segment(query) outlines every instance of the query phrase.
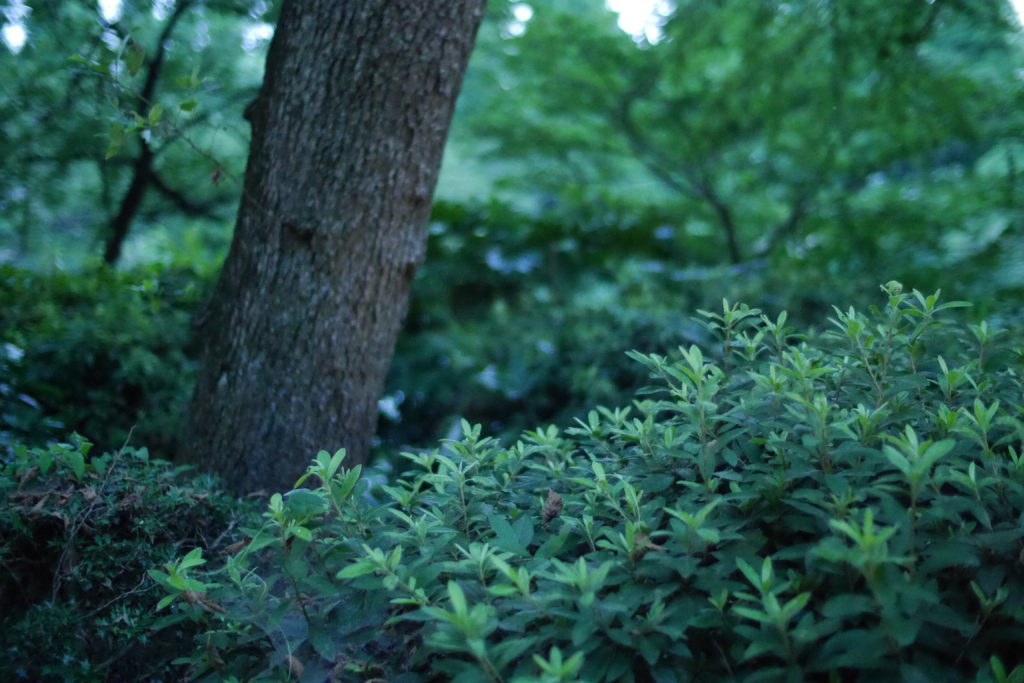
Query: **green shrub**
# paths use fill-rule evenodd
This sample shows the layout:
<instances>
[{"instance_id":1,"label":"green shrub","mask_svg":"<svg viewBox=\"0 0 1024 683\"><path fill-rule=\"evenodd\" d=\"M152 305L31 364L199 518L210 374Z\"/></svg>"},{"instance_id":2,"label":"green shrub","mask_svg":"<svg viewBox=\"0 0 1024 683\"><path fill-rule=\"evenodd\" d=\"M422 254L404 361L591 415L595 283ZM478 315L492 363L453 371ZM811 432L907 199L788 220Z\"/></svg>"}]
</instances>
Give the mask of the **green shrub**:
<instances>
[{"instance_id":1,"label":"green shrub","mask_svg":"<svg viewBox=\"0 0 1024 683\"><path fill-rule=\"evenodd\" d=\"M387 391L397 411L387 411L380 424L381 454L430 443L457 430L460 417L485 424L489 430L511 438L535 424L569 422L596 404L615 405L627 402L644 381L643 369L623 356L624 348L666 348L679 340L700 341L706 337L681 311L706 305L707 291L772 292L756 300L776 305L784 295L800 310L811 304L790 294L801 288L782 284L757 266L745 271L699 267L714 260L713 253L693 254L672 240L655 236L669 217L612 207L534 218L495 203L470 207L442 203L435 207L427 260L414 285L410 312L393 360ZM188 322L210 289L215 269L194 249L170 265L152 264L118 272L104 267L42 273L0 266L0 447L0 453L18 443L40 445L75 430L108 451L129 443L145 444L156 457L173 455L180 419L191 390L197 347Z\"/></svg>"},{"instance_id":2,"label":"green shrub","mask_svg":"<svg viewBox=\"0 0 1024 683\"><path fill-rule=\"evenodd\" d=\"M764 260L737 266L714 266L722 257L706 244L703 252L680 240L672 227L678 216L603 203L532 217L495 202L473 206L438 203L434 208L427 258L414 283L410 310L392 362L386 390L392 408L382 417L378 431L384 453L431 443L457 432L460 417L484 425L489 432L509 439L538 424L571 422L594 406L626 404L646 379L642 368L622 354L628 348L664 349L680 343L705 343L708 335L682 312L715 304L724 295L775 309L787 301L791 316L803 322L824 310L820 288L805 286L808 279L819 282L821 273L772 267Z\"/></svg>"},{"instance_id":3,"label":"green shrub","mask_svg":"<svg viewBox=\"0 0 1024 683\"><path fill-rule=\"evenodd\" d=\"M498 202L465 205L440 202L434 207L426 262L417 275L405 328L400 336L387 384L386 410L379 423L379 453L385 457L403 448L420 447L457 433L460 418L485 425L488 432L508 439L537 424L572 422L594 406L626 404L645 380L643 368L621 353L626 348L665 349L680 343L708 343L709 338L681 312L709 306L724 295L775 311L787 305L791 319L801 324L820 320L828 310L826 295L857 303L865 298L862 282L872 274L829 270L819 253L797 259L783 254L735 267L722 267L713 241L686 239L674 213L595 200L580 206L556 206L539 216L526 215ZM192 388L197 346L188 323L211 288L216 266L192 233L193 248L172 258L171 265L153 264L119 271L103 268L39 273L0 266L0 445L0 453L19 442L40 445L72 430L86 436L102 450L114 450L127 442L145 444L155 456L170 457L174 451L180 419ZM988 313L1017 309L1015 324L1024 324L1011 292L1003 288L981 303Z\"/></svg>"},{"instance_id":4,"label":"green shrub","mask_svg":"<svg viewBox=\"0 0 1024 683\"><path fill-rule=\"evenodd\" d=\"M38 401L21 390L16 379L24 353L22 349L8 342L0 343L0 454L10 452L17 443L26 440L43 440L61 429L60 423L44 414Z\"/></svg>"},{"instance_id":5,"label":"green shrub","mask_svg":"<svg viewBox=\"0 0 1024 683\"><path fill-rule=\"evenodd\" d=\"M205 290L204 279L195 271L152 266L124 273L101 267L74 273L58 271L46 274L0 266L0 364L5 372L0 391L0 454L17 442L40 445L71 431L85 435L102 450L115 450L130 441L145 444L157 455L172 455L177 427L191 388L194 363L189 322Z\"/></svg>"},{"instance_id":6,"label":"green shrub","mask_svg":"<svg viewBox=\"0 0 1024 683\"><path fill-rule=\"evenodd\" d=\"M630 408L595 410L575 427L538 429L508 448L464 424L464 437L432 452L403 454L417 470L376 489L360 480L360 468L341 469L343 454L319 454L302 481L315 486L273 496L263 522L248 530L250 544L216 570L204 570L199 549L152 575L169 590L160 606L207 625L190 659L199 680L362 680L366 679L491 681L862 680L1020 680L1020 643L1024 637L1022 356L1018 341L983 324L960 330L936 317L949 306L893 283L885 285L886 305L868 315L836 309L830 333L804 338L754 309L726 304L721 312L700 314L717 341L711 348L683 347L674 358L632 353L658 382Z\"/></svg>"},{"instance_id":7,"label":"green shrub","mask_svg":"<svg viewBox=\"0 0 1024 683\"><path fill-rule=\"evenodd\" d=\"M9 460L0 463L0 680L64 680L75 681L180 679L184 672L170 663L183 642L194 637L194 625L168 623L162 631L153 605L158 587L145 573L188 547L211 548L231 542L236 517L253 509L218 492L210 477L187 477L164 461L150 460L146 450L126 450L91 458L89 443L77 437L72 442L38 450L19 447Z\"/></svg>"}]
</instances>

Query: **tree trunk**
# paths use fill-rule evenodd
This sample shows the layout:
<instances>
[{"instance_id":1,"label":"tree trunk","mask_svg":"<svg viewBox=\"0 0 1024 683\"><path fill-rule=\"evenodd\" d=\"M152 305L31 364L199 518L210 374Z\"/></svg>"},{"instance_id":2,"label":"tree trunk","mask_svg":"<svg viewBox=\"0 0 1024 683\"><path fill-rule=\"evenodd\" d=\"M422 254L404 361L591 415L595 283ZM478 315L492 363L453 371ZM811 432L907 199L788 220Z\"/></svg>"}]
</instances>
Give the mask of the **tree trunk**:
<instances>
[{"instance_id":1,"label":"tree trunk","mask_svg":"<svg viewBox=\"0 0 1024 683\"><path fill-rule=\"evenodd\" d=\"M289 487L319 450L348 449L347 465L365 462L376 425L379 398L408 299L410 282L425 253L426 224L454 105L486 0L345 0L285 0L271 46L263 86L247 113L253 126L253 136L235 234L212 301L196 327L204 346L201 368L186 424L185 459L222 475L226 485L238 492Z\"/></svg>"}]
</instances>

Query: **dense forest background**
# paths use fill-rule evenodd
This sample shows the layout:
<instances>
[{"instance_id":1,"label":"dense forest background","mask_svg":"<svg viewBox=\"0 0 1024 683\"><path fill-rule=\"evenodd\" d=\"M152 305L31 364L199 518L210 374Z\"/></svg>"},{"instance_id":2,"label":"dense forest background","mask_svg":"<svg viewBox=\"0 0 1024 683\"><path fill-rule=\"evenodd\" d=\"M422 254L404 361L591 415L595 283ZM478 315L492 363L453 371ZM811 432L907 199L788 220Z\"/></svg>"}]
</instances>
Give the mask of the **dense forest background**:
<instances>
[{"instance_id":1,"label":"dense forest background","mask_svg":"<svg viewBox=\"0 0 1024 683\"><path fill-rule=\"evenodd\" d=\"M1024 266L1019 180L1022 148L1021 21L1010 4L995 0L940 2L661 2L647 14L628 2L622 16L595 1L555 0L541 4L492 2L463 88L433 209L427 262L420 272L384 399L379 437L382 446L422 445L451 432L462 415L502 434L583 413L589 405L624 403L644 377L625 349L663 350L700 337L692 312L739 300L819 326L831 308L874 302L880 283L893 280L975 302L976 315L998 314L1018 323ZM76 429L108 448L120 445L135 426L134 441L168 454L195 363L187 322L202 306L229 241L249 141L244 109L255 95L276 10L271 2L11 2L5 10L0 187L0 255L5 303L0 328L6 346L4 431L23 437ZM633 19L632 35L617 25Z\"/></svg>"},{"instance_id":2,"label":"dense forest background","mask_svg":"<svg viewBox=\"0 0 1024 683\"><path fill-rule=\"evenodd\" d=\"M239 210L256 98L282 3L265 0L0 0L0 649L3 680L389 680L532 681L823 680L1024 681L1024 572L1020 523L1024 502L1024 186L1024 4L1007 0L490 0L462 87L431 212L426 261L418 270L383 397L371 461L356 465L331 443L318 455L295 447L286 457L311 466L294 491L290 480L243 497L201 467L180 467L185 417L201 363L205 321ZM294 0L295 17L332 5ZM351 0L350 8L409 7Z\"/></svg>"}]
</instances>

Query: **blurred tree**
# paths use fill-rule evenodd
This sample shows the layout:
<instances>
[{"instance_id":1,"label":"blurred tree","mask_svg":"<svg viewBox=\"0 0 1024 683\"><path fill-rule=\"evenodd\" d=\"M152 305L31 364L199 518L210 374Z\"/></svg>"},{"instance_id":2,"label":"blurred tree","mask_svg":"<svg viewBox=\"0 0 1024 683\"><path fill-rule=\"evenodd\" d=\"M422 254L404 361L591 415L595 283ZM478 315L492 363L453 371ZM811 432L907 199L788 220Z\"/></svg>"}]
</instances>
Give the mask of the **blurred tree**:
<instances>
[{"instance_id":1,"label":"blurred tree","mask_svg":"<svg viewBox=\"0 0 1024 683\"><path fill-rule=\"evenodd\" d=\"M141 216L149 225L198 220L207 225L225 225L241 188L206 181L212 175L234 177L249 139L236 123L259 85L261 49L257 34L275 16L271 4L260 0L181 0L177 2L122 0L111 17L95 2L37 3L26 19L28 41L19 52L0 50L0 68L5 72L0 99L0 151L6 160L0 174L0 234L15 238L15 249L5 255L8 260L46 263L70 254L76 261L99 242L107 262L117 261L131 227Z\"/></svg>"},{"instance_id":2,"label":"blurred tree","mask_svg":"<svg viewBox=\"0 0 1024 683\"><path fill-rule=\"evenodd\" d=\"M154 171L154 151L147 138L143 136L138 141L138 152L132 163L131 179L123 195L116 213L111 222L109 232L105 240L104 259L107 263L115 264L120 257L124 243L132 223L140 207L146 191L150 185L156 183L163 193L186 211L202 214L206 208L194 204L183 194L166 185ZM164 20L150 57L145 60L143 83L137 97L133 112L147 122L157 119L153 112L160 112L155 101L156 89L166 58L168 44L179 21L194 4L194 0L179 0ZM135 42L128 42L128 49L140 55L144 50Z\"/></svg>"},{"instance_id":3,"label":"blurred tree","mask_svg":"<svg viewBox=\"0 0 1024 683\"><path fill-rule=\"evenodd\" d=\"M410 282L423 256L428 215L452 112L484 7L484 0L460 0L437 5L416 0L374 1L294 0L284 3L268 56L263 88L248 111L254 134L235 236L212 301L198 325L205 350L186 430L186 459L217 471L237 491L279 487L295 480L318 449L347 447L352 465L366 461L378 414L378 401L406 305Z\"/></svg>"},{"instance_id":4,"label":"blurred tree","mask_svg":"<svg viewBox=\"0 0 1024 683\"><path fill-rule=\"evenodd\" d=\"M523 26L505 33L491 60L474 62L473 83L487 84L489 96L468 98L457 122L478 135L480 149L498 160L517 160L519 175L507 180L568 204L582 204L606 191L644 203L678 207L680 239L717 239L723 259L735 262L786 252L799 259L814 251L856 272L892 252L891 266L942 260L944 236L963 228L964 212L1020 212L1009 194L991 195L989 181L970 177L978 161L1022 134L1019 27L1006 0L892 3L887 0L722 0L679 0L662 27L662 38L654 43L624 35L615 25L615 16L596 2L556 1L531 5L533 15ZM943 180L957 175L956 188Z\"/></svg>"}]
</instances>

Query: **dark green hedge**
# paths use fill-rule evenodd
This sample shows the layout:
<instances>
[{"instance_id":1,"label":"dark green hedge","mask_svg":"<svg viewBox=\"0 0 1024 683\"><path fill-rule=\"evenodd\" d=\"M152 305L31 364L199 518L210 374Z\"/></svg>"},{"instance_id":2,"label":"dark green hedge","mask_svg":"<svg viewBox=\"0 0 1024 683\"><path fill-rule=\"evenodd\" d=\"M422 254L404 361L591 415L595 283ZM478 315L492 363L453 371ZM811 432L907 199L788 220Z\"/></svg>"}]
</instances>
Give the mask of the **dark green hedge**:
<instances>
[{"instance_id":1,"label":"dark green hedge","mask_svg":"<svg viewBox=\"0 0 1024 683\"><path fill-rule=\"evenodd\" d=\"M47 275L0 265L0 371L0 454L16 442L40 445L73 431L85 435L103 451L114 451L126 443L145 444L154 453L168 458L173 452L179 420L191 390L195 354L189 323L206 290L205 277L192 270L155 265L125 273L101 267L74 273L55 270Z\"/></svg>"},{"instance_id":2,"label":"dark green hedge","mask_svg":"<svg viewBox=\"0 0 1024 683\"><path fill-rule=\"evenodd\" d=\"M868 314L835 309L828 334L799 337L785 323L740 305L700 314L714 344L682 347L671 357L633 353L656 384L629 408L595 410L575 427L537 429L507 448L466 424L461 438L430 452L405 454L415 468L390 485L371 487L342 465L343 453L317 455L302 488L274 497L244 550L206 569L199 549L151 574L165 586L169 619L191 618L206 626L190 658L198 680L329 680L654 681L789 680L904 681L1021 680L1020 643L1024 641L1024 436L1021 339L983 324L963 328L941 322L947 305L893 282L885 286L885 306Z\"/></svg>"},{"instance_id":3,"label":"dark green hedge","mask_svg":"<svg viewBox=\"0 0 1024 683\"><path fill-rule=\"evenodd\" d=\"M197 632L193 624L160 624L154 606L160 590L145 572L189 548L220 548L237 539L236 520L255 511L251 502L237 501L219 492L213 479L187 475L184 470L150 458L146 451L129 448L94 458L90 443L76 437L70 442L34 449L19 446L9 458L0 458L0 681L103 681L180 680L187 672L172 662Z\"/></svg>"}]
</instances>

